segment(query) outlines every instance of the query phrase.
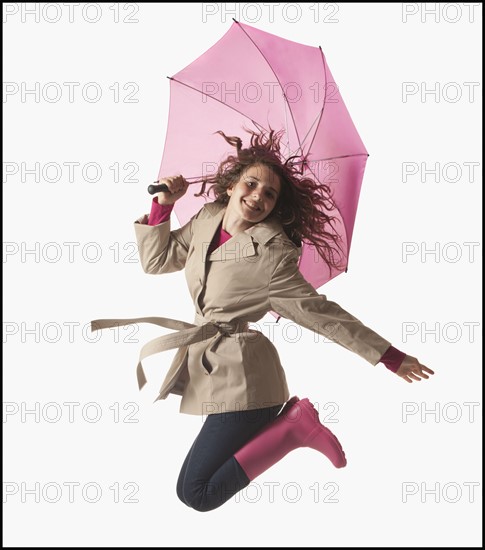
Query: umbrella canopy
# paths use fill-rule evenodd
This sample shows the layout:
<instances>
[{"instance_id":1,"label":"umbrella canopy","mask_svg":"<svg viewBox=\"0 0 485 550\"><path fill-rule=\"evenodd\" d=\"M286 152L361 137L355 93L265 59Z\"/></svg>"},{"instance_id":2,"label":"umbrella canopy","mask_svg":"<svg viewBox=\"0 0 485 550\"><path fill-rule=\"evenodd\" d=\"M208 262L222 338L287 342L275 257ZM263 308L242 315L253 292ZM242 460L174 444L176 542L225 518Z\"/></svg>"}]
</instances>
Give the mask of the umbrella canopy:
<instances>
[{"instance_id":1,"label":"umbrella canopy","mask_svg":"<svg viewBox=\"0 0 485 550\"><path fill-rule=\"evenodd\" d=\"M329 213L336 218L335 228L340 235L344 257L342 263L346 269L362 180L368 155L333 78L321 48L300 44L235 21L225 35L208 50L170 79L170 108L165 145L158 179L179 173L189 180L216 174L219 163L235 151L216 131L221 130L227 135L239 136L246 147L243 126L285 131L281 141L283 157L302 156L302 174L330 187L338 210ZM316 289L342 271L330 270L311 244L303 242L299 268L306 279ZM174 209L180 224L184 225L206 202L205 197L194 197L190 190L176 203Z\"/></svg>"}]
</instances>

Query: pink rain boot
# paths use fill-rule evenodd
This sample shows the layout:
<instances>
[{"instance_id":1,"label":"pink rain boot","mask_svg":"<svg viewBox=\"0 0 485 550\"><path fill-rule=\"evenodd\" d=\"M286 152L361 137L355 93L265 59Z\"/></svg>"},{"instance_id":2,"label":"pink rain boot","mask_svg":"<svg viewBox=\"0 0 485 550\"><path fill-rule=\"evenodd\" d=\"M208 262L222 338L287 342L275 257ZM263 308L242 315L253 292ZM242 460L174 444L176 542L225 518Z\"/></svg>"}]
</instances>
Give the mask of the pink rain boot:
<instances>
[{"instance_id":1,"label":"pink rain boot","mask_svg":"<svg viewBox=\"0 0 485 550\"><path fill-rule=\"evenodd\" d=\"M343 468L347 463L344 452L336 436L320 422L318 413L311 402L306 398L299 400L296 396L289 400L278 416L252 439L233 455L246 474L250 482L294 449L302 447L310 447L324 454L333 464L337 468Z\"/></svg>"}]
</instances>

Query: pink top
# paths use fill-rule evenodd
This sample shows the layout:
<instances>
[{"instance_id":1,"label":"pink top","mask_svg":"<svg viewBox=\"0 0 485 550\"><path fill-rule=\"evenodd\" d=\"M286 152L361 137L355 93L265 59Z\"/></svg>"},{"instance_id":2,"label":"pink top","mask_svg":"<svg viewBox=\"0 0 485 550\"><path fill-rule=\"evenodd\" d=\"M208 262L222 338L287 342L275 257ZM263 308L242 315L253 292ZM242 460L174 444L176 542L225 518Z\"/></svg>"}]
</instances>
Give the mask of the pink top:
<instances>
[{"instance_id":1,"label":"pink top","mask_svg":"<svg viewBox=\"0 0 485 550\"><path fill-rule=\"evenodd\" d=\"M148 225L154 226L169 220L174 205L160 205L156 197L153 197L152 206L148 221ZM399 368L406 354L400 351L391 345L383 355L380 360L387 368L393 372L396 372ZM232 237L229 233L222 229L222 224L220 224L208 249L208 255L210 253Z\"/></svg>"}]
</instances>

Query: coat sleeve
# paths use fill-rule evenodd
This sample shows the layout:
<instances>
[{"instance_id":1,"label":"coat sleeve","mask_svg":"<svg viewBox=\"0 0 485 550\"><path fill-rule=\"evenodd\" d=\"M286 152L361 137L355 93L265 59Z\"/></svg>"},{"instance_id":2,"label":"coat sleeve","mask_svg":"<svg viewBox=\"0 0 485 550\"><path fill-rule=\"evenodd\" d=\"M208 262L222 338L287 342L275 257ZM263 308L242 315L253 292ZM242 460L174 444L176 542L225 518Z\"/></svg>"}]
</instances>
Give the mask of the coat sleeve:
<instances>
[{"instance_id":1,"label":"coat sleeve","mask_svg":"<svg viewBox=\"0 0 485 550\"><path fill-rule=\"evenodd\" d=\"M200 216L204 209L204 207L196 214L181 228L171 231L171 223L170 219L157 225L153 226L148 225L148 217L146 214L134 222L134 226L138 247L141 265L146 274L159 274L175 272L184 269L191 240L193 235L193 222Z\"/></svg>"},{"instance_id":2,"label":"coat sleeve","mask_svg":"<svg viewBox=\"0 0 485 550\"><path fill-rule=\"evenodd\" d=\"M293 247L285 252L279 260L270 279L269 288L269 300L271 309L280 315L337 343L343 347L355 353L373 365L377 365L385 351L390 347L391 343L369 328L334 302L327 300L326 296L318 293L315 289L302 275L298 266L299 253L300 249Z\"/></svg>"}]
</instances>

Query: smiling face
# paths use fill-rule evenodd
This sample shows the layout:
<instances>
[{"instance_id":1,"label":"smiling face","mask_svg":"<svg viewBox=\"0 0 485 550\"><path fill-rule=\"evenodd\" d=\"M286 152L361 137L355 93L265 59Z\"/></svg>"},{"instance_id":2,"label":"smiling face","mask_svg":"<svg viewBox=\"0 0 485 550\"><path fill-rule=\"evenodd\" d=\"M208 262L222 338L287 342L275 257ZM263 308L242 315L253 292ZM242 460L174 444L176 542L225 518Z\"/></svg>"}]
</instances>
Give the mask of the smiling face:
<instances>
[{"instance_id":1,"label":"smiling face","mask_svg":"<svg viewBox=\"0 0 485 550\"><path fill-rule=\"evenodd\" d=\"M265 219L275 207L281 188L280 178L266 165L258 164L248 168L247 170L243 172L238 182L226 191L230 198L227 208L233 213L236 214L245 221L251 224L255 224Z\"/></svg>"}]
</instances>

